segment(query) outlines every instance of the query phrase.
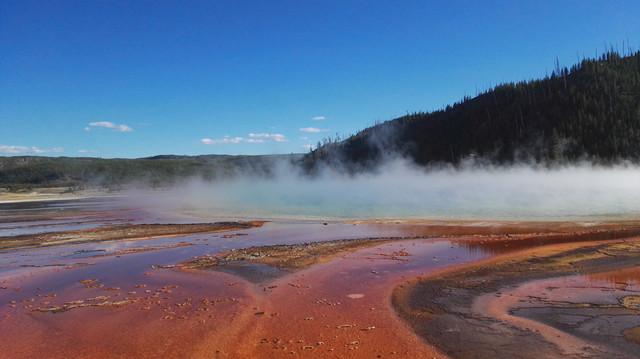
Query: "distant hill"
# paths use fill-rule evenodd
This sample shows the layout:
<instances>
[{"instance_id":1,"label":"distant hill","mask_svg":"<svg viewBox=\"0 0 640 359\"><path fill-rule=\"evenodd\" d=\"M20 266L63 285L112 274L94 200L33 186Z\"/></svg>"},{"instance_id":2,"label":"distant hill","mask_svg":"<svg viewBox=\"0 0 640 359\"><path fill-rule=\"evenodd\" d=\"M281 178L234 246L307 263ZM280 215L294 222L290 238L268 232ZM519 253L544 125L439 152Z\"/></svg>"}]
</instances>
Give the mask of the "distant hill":
<instances>
[{"instance_id":1,"label":"distant hill","mask_svg":"<svg viewBox=\"0 0 640 359\"><path fill-rule=\"evenodd\" d=\"M230 177L241 173L256 176L271 176L276 161L298 161L301 155L232 156L228 155L212 155L190 156L161 155L152 157L135 159L115 159L29 156L11 157L0 157L0 188L19 189L33 187L101 187L116 188L126 184L137 183L153 186L163 186L187 178L199 178L210 180Z\"/></svg>"},{"instance_id":2,"label":"distant hill","mask_svg":"<svg viewBox=\"0 0 640 359\"><path fill-rule=\"evenodd\" d=\"M310 171L322 164L339 165L351 170L367 169L379 163L384 157L401 156L410 159L421 165L444 163L458 164L465 159L478 158L496 164L505 164L523 161L542 163L564 163L583 160L605 163L627 160L636 162L640 160L640 51L624 56L612 51L596 59L586 59L570 68L557 67L551 75L539 80L502 84L473 98L465 98L461 101L434 112L410 114L366 129L342 141L325 140L324 144L305 156L303 163Z\"/></svg>"}]
</instances>

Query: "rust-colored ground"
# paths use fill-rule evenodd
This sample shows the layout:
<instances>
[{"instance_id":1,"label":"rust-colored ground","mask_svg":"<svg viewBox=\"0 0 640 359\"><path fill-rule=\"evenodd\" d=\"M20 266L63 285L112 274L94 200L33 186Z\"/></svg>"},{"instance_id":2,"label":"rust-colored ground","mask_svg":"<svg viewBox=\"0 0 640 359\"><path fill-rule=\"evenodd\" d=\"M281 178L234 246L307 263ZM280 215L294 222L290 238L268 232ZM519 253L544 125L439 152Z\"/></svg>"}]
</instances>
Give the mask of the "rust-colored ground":
<instances>
[{"instance_id":1,"label":"rust-colored ground","mask_svg":"<svg viewBox=\"0 0 640 359\"><path fill-rule=\"evenodd\" d=\"M504 286L517 286L538 279L524 269L535 266L540 276L565 276L584 263L593 275L613 276L612 282L625 281L613 268L633 266L638 223L624 222L597 224L556 223L414 222L410 223L303 224L271 223L259 228L191 234L163 234L143 242L117 240L14 250L0 254L0 357L15 358L123 357L212 358L391 358L495 357L495 344L533 345L551 356L562 354L556 343L513 321L513 316L541 324L548 313L526 312L532 308L494 299ZM594 340L557 328L557 323L542 324L561 331L580 344ZM631 327L620 333L620 339L632 343L638 331ZM523 311L519 317L508 314L514 309ZM627 299L627 310L635 305L633 299ZM482 284L481 279L493 279L493 284ZM496 343L494 329L503 337ZM499 275L501 268L514 276ZM438 323L438 315L451 315ZM320 241L304 240L321 235ZM601 258L608 264L593 265ZM482 294L491 296L483 305ZM347 240L345 233L358 233ZM499 332L503 326L516 329Z\"/></svg>"}]
</instances>

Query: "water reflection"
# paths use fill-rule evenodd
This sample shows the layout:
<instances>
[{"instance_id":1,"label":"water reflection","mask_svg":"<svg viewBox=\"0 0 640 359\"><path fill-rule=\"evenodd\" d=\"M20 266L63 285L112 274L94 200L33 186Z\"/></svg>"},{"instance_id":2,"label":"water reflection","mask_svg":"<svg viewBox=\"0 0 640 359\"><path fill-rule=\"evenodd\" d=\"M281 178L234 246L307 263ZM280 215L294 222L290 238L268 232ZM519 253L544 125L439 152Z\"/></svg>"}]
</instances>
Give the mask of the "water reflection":
<instances>
[{"instance_id":1,"label":"water reflection","mask_svg":"<svg viewBox=\"0 0 640 359\"><path fill-rule=\"evenodd\" d=\"M627 268L614 271L592 274L585 275L592 283L593 286L600 286L607 284L612 287L616 287L623 285L630 290L636 290L640 291L640 266Z\"/></svg>"}]
</instances>

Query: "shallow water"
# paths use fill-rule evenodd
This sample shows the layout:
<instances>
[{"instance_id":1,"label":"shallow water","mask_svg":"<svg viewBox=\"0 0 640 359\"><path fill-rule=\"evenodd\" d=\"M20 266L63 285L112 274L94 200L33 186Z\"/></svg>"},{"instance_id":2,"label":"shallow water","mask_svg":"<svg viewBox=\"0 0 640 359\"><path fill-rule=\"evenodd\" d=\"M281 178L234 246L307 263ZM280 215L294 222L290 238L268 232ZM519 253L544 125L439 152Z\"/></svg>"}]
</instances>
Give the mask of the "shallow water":
<instances>
[{"instance_id":1,"label":"shallow water","mask_svg":"<svg viewBox=\"0 0 640 359\"><path fill-rule=\"evenodd\" d=\"M615 271L593 274L577 275L531 281L505 291L501 295L506 303L513 303L507 306L510 314L534 321L528 323L543 332L553 333L556 329L563 330L555 335L559 343L571 342L573 337L579 338L595 348L599 348L603 352L609 352L612 357L637 357L640 342L638 334L630 335L629 331L638 331L640 320L638 313L640 309L640 267L633 267ZM500 303L500 298L494 300Z\"/></svg>"}]
</instances>

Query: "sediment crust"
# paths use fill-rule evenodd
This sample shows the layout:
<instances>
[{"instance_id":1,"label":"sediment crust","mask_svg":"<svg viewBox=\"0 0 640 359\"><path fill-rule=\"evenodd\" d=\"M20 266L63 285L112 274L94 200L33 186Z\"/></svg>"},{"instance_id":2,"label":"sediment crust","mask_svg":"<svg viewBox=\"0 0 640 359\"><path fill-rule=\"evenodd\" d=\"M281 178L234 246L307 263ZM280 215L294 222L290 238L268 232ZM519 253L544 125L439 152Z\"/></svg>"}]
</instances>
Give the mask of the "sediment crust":
<instances>
[{"instance_id":1,"label":"sediment crust","mask_svg":"<svg viewBox=\"0 0 640 359\"><path fill-rule=\"evenodd\" d=\"M109 226L71 231L55 232L4 237L0 237L0 250L5 250L21 248L49 246L64 244L71 244L115 240L124 240L147 239L161 237L213 232L247 229L260 226L265 222L255 221L247 222L226 222L181 224L132 224Z\"/></svg>"},{"instance_id":2,"label":"sediment crust","mask_svg":"<svg viewBox=\"0 0 640 359\"><path fill-rule=\"evenodd\" d=\"M404 238L367 238L363 239L336 240L286 245L279 245L257 246L239 249L235 249L215 255L208 255L197 257L180 265L184 269L212 269L238 262L246 262L269 265L284 270L296 270L308 267L314 264L328 261L336 254L352 251L362 248L369 247L396 240L400 240Z\"/></svg>"}]
</instances>

